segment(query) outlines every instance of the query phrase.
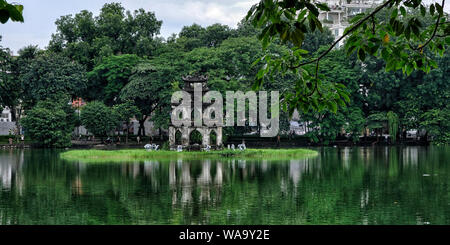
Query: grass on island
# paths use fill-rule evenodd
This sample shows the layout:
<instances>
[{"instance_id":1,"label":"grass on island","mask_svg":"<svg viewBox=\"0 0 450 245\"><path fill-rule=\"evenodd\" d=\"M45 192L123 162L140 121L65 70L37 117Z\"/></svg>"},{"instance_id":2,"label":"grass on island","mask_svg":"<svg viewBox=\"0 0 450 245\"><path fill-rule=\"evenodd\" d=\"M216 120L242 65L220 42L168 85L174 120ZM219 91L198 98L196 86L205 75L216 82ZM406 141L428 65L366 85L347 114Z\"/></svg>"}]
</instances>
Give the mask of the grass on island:
<instances>
[{"instance_id":1,"label":"grass on island","mask_svg":"<svg viewBox=\"0 0 450 245\"><path fill-rule=\"evenodd\" d=\"M222 158L261 159L270 159L274 160L279 159L298 158L315 156L318 154L315 150L296 148L298 149L248 149L244 151L234 150L225 150L204 152L186 151L182 152L170 151L148 151L144 149L110 150L71 150L60 154L60 157L65 160L74 161L81 161L87 163L116 162L129 162L160 159L160 160L169 159L167 160L180 158L187 159Z\"/></svg>"}]
</instances>

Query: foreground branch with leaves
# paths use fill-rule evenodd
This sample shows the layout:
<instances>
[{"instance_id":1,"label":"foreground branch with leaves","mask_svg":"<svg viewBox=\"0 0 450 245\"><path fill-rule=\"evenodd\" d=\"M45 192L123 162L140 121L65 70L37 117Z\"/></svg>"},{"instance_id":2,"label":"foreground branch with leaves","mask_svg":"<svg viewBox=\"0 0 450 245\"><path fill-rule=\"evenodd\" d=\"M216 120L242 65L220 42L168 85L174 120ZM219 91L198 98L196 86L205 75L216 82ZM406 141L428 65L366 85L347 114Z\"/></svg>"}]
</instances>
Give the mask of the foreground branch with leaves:
<instances>
[{"instance_id":1,"label":"foreground branch with leaves","mask_svg":"<svg viewBox=\"0 0 450 245\"><path fill-rule=\"evenodd\" d=\"M428 7L423 0L388 0L366 13L357 14L349 22L350 26L345 30L343 35L335 40L328 48L314 55L302 49L306 34L317 29L323 31L322 23L319 19L320 11L331 11L326 4L308 0L262 0L249 10L246 19L256 27L262 28L259 38L265 50L270 43L280 41L290 47L290 52L282 56L274 55L268 52L254 63L264 62L263 68L258 72L256 81L253 88L259 90L265 80L273 80L274 76L283 75L294 75L296 79L294 91L283 93L283 107L292 114L295 109L306 112L311 109L317 111L328 110L336 113L338 106L345 107L349 100L349 93L343 84L337 83L320 74L320 63L339 43L345 40L345 47L347 55L357 54L358 58L363 64L368 54L385 60L386 71L402 70L404 74L409 75L415 70L420 70L428 73L438 65L431 57L438 55L443 56L446 47L450 42L450 27L447 13L443 12L445 0L431 3ZM428 16L435 21L432 23L424 23L418 18Z\"/></svg>"},{"instance_id":2,"label":"foreground branch with leaves","mask_svg":"<svg viewBox=\"0 0 450 245\"><path fill-rule=\"evenodd\" d=\"M10 19L13 21L18 22L22 22L24 21L23 14L23 5L15 4L10 4L8 3L4 0L0 0L0 23L4 24Z\"/></svg>"}]
</instances>

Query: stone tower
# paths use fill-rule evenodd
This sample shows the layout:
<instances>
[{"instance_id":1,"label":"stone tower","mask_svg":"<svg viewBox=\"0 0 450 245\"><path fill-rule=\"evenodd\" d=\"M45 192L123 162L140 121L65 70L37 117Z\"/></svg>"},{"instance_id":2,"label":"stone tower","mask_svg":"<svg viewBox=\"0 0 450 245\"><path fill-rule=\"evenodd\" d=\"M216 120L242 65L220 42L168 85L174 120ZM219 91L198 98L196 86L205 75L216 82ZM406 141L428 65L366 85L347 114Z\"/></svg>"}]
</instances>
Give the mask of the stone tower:
<instances>
[{"instance_id":1,"label":"stone tower","mask_svg":"<svg viewBox=\"0 0 450 245\"><path fill-rule=\"evenodd\" d=\"M191 111L187 113L191 113L191 119L190 126L183 126L177 127L171 124L169 128L169 141L171 149L175 149L178 145L182 145L183 147L188 149L192 148L190 141L190 137L193 132L197 131L201 134L202 138L202 147L209 145L214 149L221 148L223 143L222 142L222 127L217 126L211 127L205 126L203 123L202 126L195 126L194 122L195 118L194 107L195 100L194 99L194 88L201 87L202 91L202 98L209 90L207 84L208 80L208 76L198 75L193 75L191 76L187 76L182 78L184 82L183 91L187 92L191 99ZM202 99L202 111L204 111L212 104L208 103L204 103ZM172 109L180 105L181 101L180 103L172 103ZM212 142L211 135L216 134L216 138L215 142ZM177 132L181 137L181 142L177 142Z\"/></svg>"}]
</instances>

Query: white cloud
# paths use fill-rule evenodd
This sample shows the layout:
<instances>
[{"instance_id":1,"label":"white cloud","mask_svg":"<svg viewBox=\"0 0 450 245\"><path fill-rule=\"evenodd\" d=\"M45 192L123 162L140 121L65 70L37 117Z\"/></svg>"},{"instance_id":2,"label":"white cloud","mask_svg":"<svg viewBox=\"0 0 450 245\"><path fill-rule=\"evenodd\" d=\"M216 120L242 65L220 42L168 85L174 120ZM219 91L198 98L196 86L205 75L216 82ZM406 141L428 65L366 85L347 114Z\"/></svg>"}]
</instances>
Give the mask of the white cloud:
<instances>
[{"instance_id":1,"label":"white cloud","mask_svg":"<svg viewBox=\"0 0 450 245\"><path fill-rule=\"evenodd\" d=\"M169 0L165 1L133 1L123 4L129 9L134 9L143 8L148 11L154 11L158 19L163 20L163 25L161 29L161 35L167 38L170 34L179 32L183 26L189 25L196 23L205 26L217 23L225 24L231 27L236 27L238 22L245 16L249 8L254 4L258 2L258 0L248 0L244 1L234 0L215 1L201 0L188 0L184 1Z\"/></svg>"}]
</instances>

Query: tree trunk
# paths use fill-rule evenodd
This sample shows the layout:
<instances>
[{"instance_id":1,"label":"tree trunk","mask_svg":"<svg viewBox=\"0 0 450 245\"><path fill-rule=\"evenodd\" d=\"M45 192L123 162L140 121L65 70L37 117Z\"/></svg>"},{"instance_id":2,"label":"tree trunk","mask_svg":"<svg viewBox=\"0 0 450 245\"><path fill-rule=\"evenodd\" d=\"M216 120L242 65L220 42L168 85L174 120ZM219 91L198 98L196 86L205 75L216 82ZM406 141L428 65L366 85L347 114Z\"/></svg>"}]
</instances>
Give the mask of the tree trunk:
<instances>
[{"instance_id":1,"label":"tree trunk","mask_svg":"<svg viewBox=\"0 0 450 245\"><path fill-rule=\"evenodd\" d=\"M12 121L14 121L15 119L16 131L15 129L16 134L17 142L19 142L19 136L21 132L20 131L20 122L22 111L22 109L19 109L18 114L16 108L16 107L13 106L10 110L12 114Z\"/></svg>"},{"instance_id":2,"label":"tree trunk","mask_svg":"<svg viewBox=\"0 0 450 245\"><path fill-rule=\"evenodd\" d=\"M129 122L127 122L126 125L126 145L128 145L129 131Z\"/></svg>"},{"instance_id":3,"label":"tree trunk","mask_svg":"<svg viewBox=\"0 0 450 245\"><path fill-rule=\"evenodd\" d=\"M139 127L138 136L140 136L145 137L146 133L145 130L145 126L144 124L148 117L149 116L145 116L140 120L139 121Z\"/></svg>"},{"instance_id":4,"label":"tree trunk","mask_svg":"<svg viewBox=\"0 0 450 245\"><path fill-rule=\"evenodd\" d=\"M144 122L139 121L140 125L139 127L138 136L145 136L145 129Z\"/></svg>"},{"instance_id":5,"label":"tree trunk","mask_svg":"<svg viewBox=\"0 0 450 245\"><path fill-rule=\"evenodd\" d=\"M376 146L374 145L378 144L379 140L379 129L375 129L376 137L376 141L372 143L372 146Z\"/></svg>"},{"instance_id":6,"label":"tree trunk","mask_svg":"<svg viewBox=\"0 0 450 245\"><path fill-rule=\"evenodd\" d=\"M139 123L138 137L139 136L145 136L145 125L144 127L145 119L144 121L140 120Z\"/></svg>"},{"instance_id":7,"label":"tree trunk","mask_svg":"<svg viewBox=\"0 0 450 245\"><path fill-rule=\"evenodd\" d=\"M364 135L363 140L365 144L367 141L367 125L366 127L365 125L364 130L363 137Z\"/></svg>"},{"instance_id":8,"label":"tree trunk","mask_svg":"<svg viewBox=\"0 0 450 245\"><path fill-rule=\"evenodd\" d=\"M424 136L423 137L422 139L421 137L421 141L425 143L428 143L428 131L426 131Z\"/></svg>"},{"instance_id":9,"label":"tree trunk","mask_svg":"<svg viewBox=\"0 0 450 245\"><path fill-rule=\"evenodd\" d=\"M17 119L16 113L16 109L14 106L10 108L11 116L11 121L15 122L19 121Z\"/></svg>"}]
</instances>

